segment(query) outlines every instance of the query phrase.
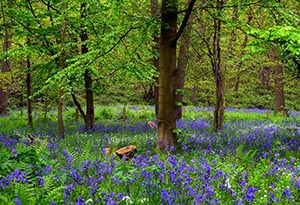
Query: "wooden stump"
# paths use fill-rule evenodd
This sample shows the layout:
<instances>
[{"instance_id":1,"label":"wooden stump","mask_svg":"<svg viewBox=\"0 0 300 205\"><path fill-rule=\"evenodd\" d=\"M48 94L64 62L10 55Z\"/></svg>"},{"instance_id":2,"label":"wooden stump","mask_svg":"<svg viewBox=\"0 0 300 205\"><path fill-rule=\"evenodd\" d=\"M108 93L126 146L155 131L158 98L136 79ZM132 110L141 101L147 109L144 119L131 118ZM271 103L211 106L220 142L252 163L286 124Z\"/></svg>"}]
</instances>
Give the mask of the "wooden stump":
<instances>
[{"instance_id":1,"label":"wooden stump","mask_svg":"<svg viewBox=\"0 0 300 205\"><path fill-rule=\"evenodd\" d=\"M120 157L121 159L125 158L127 160L131 159L133 157L137 150L135 145L130 145L125 147L124 147L117 150L116 151L116 155Z\"/></svg>"}]
</instances>

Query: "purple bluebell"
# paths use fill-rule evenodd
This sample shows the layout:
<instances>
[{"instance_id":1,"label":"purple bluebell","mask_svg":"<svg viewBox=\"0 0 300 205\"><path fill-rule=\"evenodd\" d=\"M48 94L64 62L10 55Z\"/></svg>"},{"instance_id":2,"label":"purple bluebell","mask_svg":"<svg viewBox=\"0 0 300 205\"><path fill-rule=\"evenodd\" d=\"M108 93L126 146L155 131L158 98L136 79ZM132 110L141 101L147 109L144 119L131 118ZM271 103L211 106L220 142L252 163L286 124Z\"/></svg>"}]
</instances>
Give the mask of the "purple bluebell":
<instances>
[{"instance_id":1,"label":"purple bluebell","mask_svg":"<svg viewBox=\"0 0 300 205\"><path fill-rule=\"evenodd\" d=\"M287 187L283 190L282 195L282 197L290 199L293 199L294 198L290 191L290 189L291 188Z\"/></svg>"},{"instance_id":2,"label":"purple bluebell","mask_svg":"<svg viewBox=\"0 0 300 205\"><path fill-rule=\"evenodd\" d=\"M252 202L254 200L255 196L255 192L259 190L258 189L251 186L248 186L248 187L245 194L245 198L248 202Z\"/></svg>"}]
</instances>

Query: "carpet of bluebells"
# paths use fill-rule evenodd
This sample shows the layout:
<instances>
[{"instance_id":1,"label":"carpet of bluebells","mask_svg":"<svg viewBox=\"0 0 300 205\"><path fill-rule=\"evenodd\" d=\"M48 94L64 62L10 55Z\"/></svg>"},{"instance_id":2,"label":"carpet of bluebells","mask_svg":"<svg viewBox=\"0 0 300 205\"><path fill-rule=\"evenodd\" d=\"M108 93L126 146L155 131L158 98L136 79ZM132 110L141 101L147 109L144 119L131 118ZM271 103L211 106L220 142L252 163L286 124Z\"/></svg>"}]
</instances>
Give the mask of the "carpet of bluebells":
<instances>
[{"instance_id":1,"label":"carpet of bluebells","mask_svg":"<svg viewBox=\"0 0 300 205\"><path fill-rule=\"evenodd\" d=\"M155 150L157 134L155 129L148 126L145 120L127 120L124 124L119 119L113 120L99 121L93 132L85 132L83 127L77 124L74 129L68 129L65 139L60 139L56 133L56 123L50 121L34 130L32 134L40 140L29 146L24 128L16 128L11 132L0 133L0 146L1 150L0 169L0 204L74 204L78 205L91 204L164 204L168 205L183 204L294 204L300 204L300 112L291 112L290 117L279 120L270 120L265 117L265 110L253 109L227 109L227 113L241 113L241 117L226 117L224 129L217 133L212 130L211 109L197 108L189 108L185 111L188 116L177 122L177 130L180 146L177 154L165 153L159 153ZM129 162L112 155L107 155L102 152L108 147L114 149L131 144L137 145L137 153ZM143 109L139 107L129 107L137 116ZM246 117L252 113L254 117Z\"/></svg>"}]
</instances>

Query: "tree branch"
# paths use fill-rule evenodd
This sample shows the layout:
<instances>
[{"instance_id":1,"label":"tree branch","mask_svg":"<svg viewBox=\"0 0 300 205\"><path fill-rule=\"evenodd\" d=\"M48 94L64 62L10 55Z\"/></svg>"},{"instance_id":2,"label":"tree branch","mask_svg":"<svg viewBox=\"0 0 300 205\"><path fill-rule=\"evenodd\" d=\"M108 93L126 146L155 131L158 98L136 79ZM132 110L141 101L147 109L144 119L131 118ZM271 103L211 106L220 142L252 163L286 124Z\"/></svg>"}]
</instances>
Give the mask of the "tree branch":
<instances>
[{"instance_id":1,"label":"tree branch","mask_svg":"<svg viewBox=\"0 0 300 205\"><path fill-rule=\"evenodd\" d=\"M196 0L191 0L188 6L188 8L186 12L183 20L178 31L174 40L175 42L179 39L183 32L185 27L186 27L188 21L190 16L193 9L194 3L195 5Z\"/></svg>"},{"instance_id":2,"label":"tree branch","mask_svg":"<svg viewBox=\"0 0 300 205\"><path fill-rule=\"evenodd\" d=\"M43 0L40 1L45 5L50 7L48 8L50 8L59 14L61 14L61 13L58 9L54 8L51 4L50 6L50 2L48 3Z\"/></svg>"},{"instance_id":3,"label":"tree branch","mask_svg":"<svg viewBox=\"0 0 300 205\"><path fill-rule=\"evenodd\" d=\"M86 116L81 106L74 93L71 93L72 99L74 103L78 109L81 115L85 122L86 120Z\"/></svg>"}]
</instances>

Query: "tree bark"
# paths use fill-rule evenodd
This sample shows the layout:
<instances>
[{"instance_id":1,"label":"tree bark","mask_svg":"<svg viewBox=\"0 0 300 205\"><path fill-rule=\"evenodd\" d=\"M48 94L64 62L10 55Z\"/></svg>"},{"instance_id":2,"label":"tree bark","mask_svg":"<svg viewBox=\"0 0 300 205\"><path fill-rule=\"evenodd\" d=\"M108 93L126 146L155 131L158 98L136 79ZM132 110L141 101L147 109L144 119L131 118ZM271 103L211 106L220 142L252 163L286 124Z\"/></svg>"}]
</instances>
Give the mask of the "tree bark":
<instances>
[{"instance_id":1,"label":"tree bark","mask_svg":"<svg viewBox=\"0 0 300 205\"><path fill-rule=\"evenodd\" d=\"M225 100L224 78L224 71L223 67L221 63L221 48L220 44L221 34L221 20L217 18L214 18L214 25L213 46L213 68L216 86L216 101L214 115L214 129L217 131L221 129L222 129L224 120ZM217 0L217 15L220 16L220 13L222 8L222 4L221 0Z\"/></svg>"},{"instance_id":2,"label":"tree bark","mask_svg":"<svg viewBox=\"0 0 300 205\"><path fill-rule=\"evenodd\" d=\"M190 44L190 35L192 27L192 16L190 16L186 29L182 36L180 43L179 55L178 57L176 75L175 90L176 88L176 119L182 119L183 93L185 73L185 72L188 62L188 52Z\"/></svg>"},{"instance_id":3,"label":"tree bark","mask_svg":"<svg viewBox=\"0 0 300 205\"><path fill-rule=\"evenodd\" d=\"M58 102L58 126L60 137L64 138L65 134L64 130L63 113L63 99L64 91L61 87L59 91ZM65 48L64 50L66 34L67 22L67 16L65 15L63 20L63 24L61 30L61 45L60 64L60 70L63 70L65 67ZM65 4L63 9L67 9L67 4Z\"/></svg>"},{"instance_id":4,"label":"tree bark","mask_svg":"<svg viewBox=\"0 0 300 205\"><path fill-rule=\"evenodd\" d=\"M284 67L281 61L280 57L276 48L272 46L271 51L271 56L270 56L274 64L274 84L275 104L275 110L280 113L287 115L288 113L285 107L284 87Z\"/></svg>"},{"instance_id":5,"label":"tree bark","mask_svg":"<svg viewBox=\"0 0 300 205\"><path fill-rule=\"evenodd\" d=\"M159 81L157 77L154 77L154 81L153 85L155 105L155 111L156 117L158 120L158 106L159 86L158 88ZM158 0L151 0L151 13L153 18L158 22L159 22L159 5ZM155 30L153 38L154 45L152 48L154 54L159 53L159 47L160 40L158 30ZM159 57L155 57L152 62L154 67L159 71Z\"/></svg>"},{"instance_id":6,"label":"tree bark","mask_svg":"<svg viewBox=\"0 0 300 205\"><path fill-rule=\"evenodd\" d=\"M161 8L161 27L160 46L159 69L159 86L158 119L158 140L157 149L160 151L175 151L177 147L177 136L175 132L174 134L174 129L176 129L176 120L175 111L176 107L175 100L175 89L174 85L176 74L176 44L177 16L177 0L163 0Z\"/></svg>"},{"instance_id":7,"label":"tree bark","mask_svg":"<svg viewBox=\"0 0 300 205\"><path fill-rule=\"evenodd\" d=\"M160 45L159 68L159 85L158 118L158 140L157 149L160 151L169 151L171 152L176 151L178 142L177 143L176 126L176 110L175 89L176 67L176 47L177 41L183 32L186 26L195 2L197 0L191 0L186 13L180 27L177 33L177 0L162 0L161 11L161 26Z\"/></svg>"},{"instance_id":8,"label":"tree bark","mask_svg":"<svg viewBox=\"0 0 300 205\"><path fill-rule=\"evenodd\" d=\"M89 68L85 68L84 75L85 88L86 98L86 117L85 122L86 130L92 130L94 127L94 108L93 91L92 87L93 83L90 69ZM88 40L88 36L86 31L87 30L83 28L83 24L81 29L80 36L80 37L82 44L81 48L82 54L88 53L89 52L86 42ZM84 11L86 7L86 3L82 3L81 6L81 17L84 21L85 15L85 11Z\"/></svg>"},{"instance_id":9,"label":"tree bark","mask_svg":"<svg viewBox=\"0 0 300 205\"><path fill-rule=\"evenodd\" d=\"M0 115L5 115L7 114L8 100L8 85L4 84L3 83L0 87ZM6 27L4 40L3 42L3 46L4 52L7 52L10 48L11 47L10 34L7 28ZM5 59L1 64L1 72L4 73L9 72L11 67L11 63L9 60Z\"/></svg>"}]
</instances>

